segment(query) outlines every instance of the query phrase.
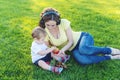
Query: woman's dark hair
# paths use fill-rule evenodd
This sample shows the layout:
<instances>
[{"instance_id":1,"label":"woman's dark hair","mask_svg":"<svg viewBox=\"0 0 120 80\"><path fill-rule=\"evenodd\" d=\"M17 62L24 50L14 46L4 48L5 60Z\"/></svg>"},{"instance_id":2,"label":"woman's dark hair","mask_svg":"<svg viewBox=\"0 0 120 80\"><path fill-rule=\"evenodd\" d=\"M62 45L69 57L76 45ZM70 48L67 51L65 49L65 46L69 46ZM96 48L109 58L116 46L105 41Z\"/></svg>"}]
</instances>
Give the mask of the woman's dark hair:
<instances>
[{"instance_id":1,"label":"woman's dark hair","mask_svg":"<svg viewBox=\"0 0 120 80\"><path fill-rule=\"evenodd\" d=\"M48 20L52 20L56 21L56 25L59 25L60 23L60 19L61 21L60 16L60 15L56 9L52 8L45 8L40 15L41 17L40 22L39 20L39 25L40 27L45 28L45 22L50 21Z\"/></svg>"}]
</instances>

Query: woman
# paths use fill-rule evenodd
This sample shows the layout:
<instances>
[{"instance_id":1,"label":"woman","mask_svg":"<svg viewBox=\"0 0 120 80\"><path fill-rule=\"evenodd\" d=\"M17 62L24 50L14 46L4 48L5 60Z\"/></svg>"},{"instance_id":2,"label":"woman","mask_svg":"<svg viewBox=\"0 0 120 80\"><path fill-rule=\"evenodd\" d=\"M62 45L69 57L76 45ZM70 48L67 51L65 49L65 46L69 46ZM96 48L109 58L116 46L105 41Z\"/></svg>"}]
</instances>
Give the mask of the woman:
<instances>
[{"instance_id":1,"label":"woman","mask_svg":"<svg viewBox=\"0 0 120 80\"><path fill-rule=\"evenodd\" d=\"M69 21L66 19L61 19L60 17L60 13L59 15L58 11L53 8L45 8L41 14L41 18L39 24L39 26L45 29L48 35L48 38L47 38L51 44L60 48L60 50L59 54L64 53L65 55L65 51L70 50L73 54L74 57L79 64L91 64L96 63L107 60L116 59L120 59L120 50L118 49L107 47L100 47L94 46L94 40L93 38L89 33L85 32L76 32L72 31L71 27L70 26L70 21ZM97 55L99 54L104 54L101 56Z\"/></svg>"}]
</instances>

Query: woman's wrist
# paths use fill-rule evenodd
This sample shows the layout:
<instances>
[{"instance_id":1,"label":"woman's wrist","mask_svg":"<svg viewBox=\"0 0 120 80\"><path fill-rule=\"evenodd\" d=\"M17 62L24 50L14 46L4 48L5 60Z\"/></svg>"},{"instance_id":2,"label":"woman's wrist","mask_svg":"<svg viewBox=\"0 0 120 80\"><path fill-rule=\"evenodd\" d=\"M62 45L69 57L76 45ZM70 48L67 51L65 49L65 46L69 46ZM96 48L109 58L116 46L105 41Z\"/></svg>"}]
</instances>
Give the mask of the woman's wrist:
<instances>
[{"instance_id":1,"label":"woman's wrist","mask_svg":"<svg viewBox=\"0 0 120 80\"><path fill-rule=\"evenodd\" d=\"M65 52L65 50L63 49L61 49L61 52Z\"/></svg>"},{"instance_id":2,"label":"woman's wrist","mask_svg":"<svg viewBox=\"0 0 120 80\"><path fill-rule=\"evenodd\" d=\"M61 49L63 52L64 50L64 52L68 50L72 47L73 43L74 42L68 42L68 44Z\"/></svg>"}]
</instances>

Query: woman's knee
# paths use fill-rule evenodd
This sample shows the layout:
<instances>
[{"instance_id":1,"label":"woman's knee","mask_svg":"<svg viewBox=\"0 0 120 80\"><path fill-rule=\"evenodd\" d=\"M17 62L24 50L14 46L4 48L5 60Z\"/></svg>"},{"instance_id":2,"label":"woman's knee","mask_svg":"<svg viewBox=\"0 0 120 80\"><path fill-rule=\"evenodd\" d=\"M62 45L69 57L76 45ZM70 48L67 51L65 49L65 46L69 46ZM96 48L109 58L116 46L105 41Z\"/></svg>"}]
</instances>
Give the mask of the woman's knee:
<instances>
[{"instance_id":1,"label":"woman's knee","mask_svg":"<svg viewBox=\"0 0 120 80\"><path fill-rule=\"evenodd\" d=\"M81 54L91 55L92 53L89 46L83 45L85 46L80 46L79 50Z\"/></svg>"},{"instance_id":2,"label":"woman's knee","mask_svg":"<svg viewBox=\"0 0 120 80\"><path fill-rule=\"evenodd\" d=\"M88 33L86 33L83 37L79 45L79 50L81 54L86 54L87 55L92 54L92 46L94 45L94 41L92 36Z\"/></svg>"},{"instance_id":3,"label":"woman's knee","mask_svg":"<svg viewBox=\"0 0 120 80\"><path fill-rule=\"evenodd\" d=\"M88 57L77 53L73 53L73 55L76 61L80 64L91 64L91 61L87 58Z\"/></svg>"}]
</instances>

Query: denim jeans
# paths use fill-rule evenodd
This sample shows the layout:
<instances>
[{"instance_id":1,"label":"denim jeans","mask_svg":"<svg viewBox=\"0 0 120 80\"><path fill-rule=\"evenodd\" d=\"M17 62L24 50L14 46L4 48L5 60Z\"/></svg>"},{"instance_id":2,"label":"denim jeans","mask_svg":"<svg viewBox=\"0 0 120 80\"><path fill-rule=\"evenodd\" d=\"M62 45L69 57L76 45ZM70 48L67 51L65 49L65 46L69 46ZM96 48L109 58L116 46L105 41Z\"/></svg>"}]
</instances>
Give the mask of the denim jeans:
<instances>
[{"instance_id":1,"label":"denim jeans","mask_svg":"<svg viewBox=\"0 0 120 80\"><path fill-rule=\"evenodd\" d=\"M74 57L76 61L80 64L90 64L97 63L103 61L112 59L108 56L105 56L105 54L111 54L111 49L106 47L102 47L94 46L94 40L92 36L88 33L84 32L83 31L78 42L76 46L72 51ZM99 55L99 54L103 54L104 55Z\"/></svg>"}]
</instances>

